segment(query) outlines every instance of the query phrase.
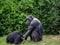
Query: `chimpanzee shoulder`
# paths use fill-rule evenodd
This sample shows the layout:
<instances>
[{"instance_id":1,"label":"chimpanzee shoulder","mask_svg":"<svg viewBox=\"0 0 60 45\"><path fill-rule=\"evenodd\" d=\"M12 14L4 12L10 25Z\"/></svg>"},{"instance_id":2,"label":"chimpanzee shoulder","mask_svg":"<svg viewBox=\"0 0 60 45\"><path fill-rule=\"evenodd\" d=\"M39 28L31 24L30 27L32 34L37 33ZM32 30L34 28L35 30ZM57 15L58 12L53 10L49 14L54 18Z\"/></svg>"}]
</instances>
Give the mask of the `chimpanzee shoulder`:
<instances>
[{"instance_id":1,"label":"chimpanzee shoulder","mask_svg":"<svg viewBox=\"0 0 60 45\"><path fill-rule=\"evenodd\" d=\"M40 24L40 21L38 19L34 18L31 23L31 25L35 25L33 26Z\"/></svg>"}]
</instances>

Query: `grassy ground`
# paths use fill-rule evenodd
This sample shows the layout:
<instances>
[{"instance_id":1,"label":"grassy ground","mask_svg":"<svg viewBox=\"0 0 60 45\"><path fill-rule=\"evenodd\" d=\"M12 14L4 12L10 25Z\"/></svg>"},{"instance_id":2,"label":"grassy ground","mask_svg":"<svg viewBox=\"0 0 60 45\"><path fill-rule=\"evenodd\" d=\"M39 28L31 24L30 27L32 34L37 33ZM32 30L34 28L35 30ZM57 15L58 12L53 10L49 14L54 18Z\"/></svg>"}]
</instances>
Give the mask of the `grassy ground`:
<instances>
[{"instance_id":1,"label":"grassy ground","mask_svg":"<svg viewBox=\"0 0 60 45\"><path fill-rule=\"evenodd\" d=\"M28 41L27 39L24 43L18 44L21 45L60 45L60 36L58 35L59 36L55 35L56 36L51 35L47 36L49 35L44 35L43 37L43 41L37 42L35 42L31 41L28 37ZM2 36L4 37L0 37L0 45L10 45L12 44L7 44L6 41L6 36Z\"/></svg>"}]
</instances>

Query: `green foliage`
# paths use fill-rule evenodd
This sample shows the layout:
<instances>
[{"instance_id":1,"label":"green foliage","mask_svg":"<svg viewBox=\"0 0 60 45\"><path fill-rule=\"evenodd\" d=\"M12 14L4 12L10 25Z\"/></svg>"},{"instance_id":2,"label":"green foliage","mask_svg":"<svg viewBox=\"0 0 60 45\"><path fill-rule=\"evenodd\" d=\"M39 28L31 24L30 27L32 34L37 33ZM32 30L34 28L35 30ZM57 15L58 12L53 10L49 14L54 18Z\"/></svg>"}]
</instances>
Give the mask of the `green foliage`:
<instances>
[{"instance_id":1,"label":"green foliage","mask_svg":"<svg viewBox=\"0 0 60 45\"><path fill-rule=\"evenodd\" d=\"M27 27L24 21L25 21L27 15L28 16L30 14L31 14L37 18L41 21L44 29L44 34L59 34L60 32L60 12L59 14L60 8L60 0L0 0L0 35L4 35L16 30L21 31L23 33L25 33L27 29Z\"/></svg>"}]
</instances>

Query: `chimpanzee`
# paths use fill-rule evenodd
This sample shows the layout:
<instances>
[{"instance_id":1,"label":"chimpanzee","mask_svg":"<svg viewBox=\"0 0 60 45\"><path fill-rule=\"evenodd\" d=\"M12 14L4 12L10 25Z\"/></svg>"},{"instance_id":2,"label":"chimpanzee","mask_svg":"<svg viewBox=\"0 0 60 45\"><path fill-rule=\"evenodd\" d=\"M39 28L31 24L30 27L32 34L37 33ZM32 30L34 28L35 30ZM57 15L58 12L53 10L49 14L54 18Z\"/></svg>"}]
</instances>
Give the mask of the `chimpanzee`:
<instances>
[{"instance_id":1,"label":"chimpanzee","mask_svg":"<svg viewBox=\"0 0 60 45\"><path fill-rule=\"evenodd\" d=\"M6 39L7 44L8 43L11 43L15 45L21 43L23 40L23 36L20 32L16 31L13 32L9 34L8 35Z\"/></svg>"},{"instance_id":2,"label":"chimpanzee","mask_svg":"<svg viewBox=\"0 0 60 45\"><path fill-rule=\"evenodd\" d=\"M26 20L26 24L28 25L28 31L23 35L25 38L26 40L29 35L31 37L29 38L33 41L37 42L42 40L42 36L43 28L41 22L36 18L31 15L29 15Z\"/></svg>"}]
</instances>

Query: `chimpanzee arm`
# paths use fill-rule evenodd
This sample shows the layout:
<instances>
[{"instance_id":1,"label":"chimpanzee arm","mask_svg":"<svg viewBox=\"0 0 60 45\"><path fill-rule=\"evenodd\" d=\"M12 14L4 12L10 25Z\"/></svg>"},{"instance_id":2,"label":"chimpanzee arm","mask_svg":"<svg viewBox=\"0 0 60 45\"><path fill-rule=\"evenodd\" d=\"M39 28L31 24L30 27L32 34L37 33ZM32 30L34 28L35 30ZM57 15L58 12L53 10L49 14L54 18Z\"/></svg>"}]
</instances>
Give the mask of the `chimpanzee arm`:
<instances>
[{"instance_id":1,"label":"chimpanzee arm","mask_svg":"<svg viewBox=\"0 0 60 45\"><path fill-rule=\"evenodd\" d=\"M33 22L32 24L30 24L29 28L28 26L28 31L24 34L24 38L27 39L28 36L34 31L35 25Z\"/></svg>"}]
</instances>

